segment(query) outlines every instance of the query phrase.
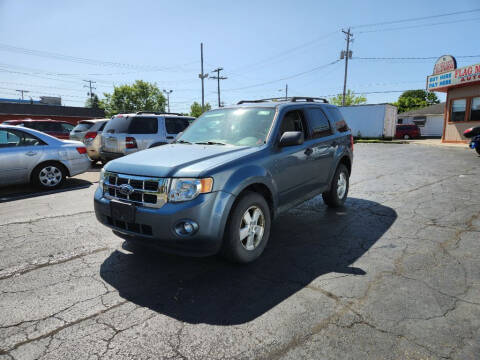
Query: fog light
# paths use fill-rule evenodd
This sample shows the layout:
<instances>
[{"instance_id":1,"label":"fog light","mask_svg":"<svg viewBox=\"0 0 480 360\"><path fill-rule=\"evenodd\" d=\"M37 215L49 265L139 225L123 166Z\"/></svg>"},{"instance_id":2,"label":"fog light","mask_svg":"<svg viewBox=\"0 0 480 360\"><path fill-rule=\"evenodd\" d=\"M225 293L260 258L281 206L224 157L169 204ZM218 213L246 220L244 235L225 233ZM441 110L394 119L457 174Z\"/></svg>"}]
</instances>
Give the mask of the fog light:
<instances>
[{"instance_id":1,"label":"fog light","mask_svg":"<svg viewBox=\"0 0 480 360\"><path fill-rule=\"evenodd\" d=\"M194 234L198 229L198 224L195 222L191 220L183 220L176 224L176 225L174 229L177 234L177 235L184 236L188 236Z\"/></svg>"}]
</instances>

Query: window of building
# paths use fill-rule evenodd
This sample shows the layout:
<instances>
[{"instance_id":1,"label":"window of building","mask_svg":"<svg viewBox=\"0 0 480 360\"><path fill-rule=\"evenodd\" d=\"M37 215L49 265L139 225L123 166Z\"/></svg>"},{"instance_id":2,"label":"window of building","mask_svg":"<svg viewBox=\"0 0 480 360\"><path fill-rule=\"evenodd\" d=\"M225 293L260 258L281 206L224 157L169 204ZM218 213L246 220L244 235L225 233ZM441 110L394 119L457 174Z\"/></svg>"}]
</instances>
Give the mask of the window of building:
<instances>
[{"instance_id":1,"label":"window of building","mask_svg":"<svg viewBox=\"0 0 480 360\"><path fill-rule=\"evenodd\" d=\"M453 122L465 121L466 107L466 103L467 103L466 99L457 99L452 101L452 103L450 121Z\"/></svg>"},{"instance_id":2,"label":"window of building","mask_svg":"<svg viewBox=\"0 0 480 360\"><path fill-rule=\"evenodd\" d=\"M403 124L403 119L401 118L399 118L397 122L397 124L401 124L399 125Z\"/></svg>"},{"instance_id":3,"label":"window of building","mask_svg":"<svg viewBox=\"0 0 480 360\"><path fill-rule=\"evenodd\" d=\"M424 127L426 122L426 117L424 116L417 116L419 117L414 117L413 120L414 124L418 126L419 127Z\"/></svg>"},{"instance_id":4,"label":"window of building","mask_svg":"<svg viewBox=\"0 0 480 360\"><path fill-rule=\"evenodd\" d=\"M480 121L480 97L475 97L471 99L471 103L470 118L471 121Z\"/></svg>"}]
</instances>

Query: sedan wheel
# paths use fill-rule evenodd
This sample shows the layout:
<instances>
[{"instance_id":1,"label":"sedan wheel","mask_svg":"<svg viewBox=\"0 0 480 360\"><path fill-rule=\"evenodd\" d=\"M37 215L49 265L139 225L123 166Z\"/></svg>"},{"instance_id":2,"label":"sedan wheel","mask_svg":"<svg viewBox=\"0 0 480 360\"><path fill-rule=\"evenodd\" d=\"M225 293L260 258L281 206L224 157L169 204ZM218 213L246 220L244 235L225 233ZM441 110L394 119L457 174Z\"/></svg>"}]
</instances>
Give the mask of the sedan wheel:
<instances>
[{"instance_id":1,"label":"sedan wheel","mask_svg":"<svg viewBox=\"0 0 480 360\"><path fill-rule=\"evenodd\" d=\"M410 136L407 134L405 134L403 138L406 140L410 139Z\"/></svg>"},{"instance_id":2,"label":"sedan wheel","mask_svg":"<svg viewBox=\"0 0 480 360\"><path fill-rule=\"evenodd\" d=\"M66 177L66 173L63 167L59 164L53 162L49 162L40 165L35 168L32 174L32 179L35 185L45 189L51 189L58 188L62 183Z\"/></svg>"}]
</instances>

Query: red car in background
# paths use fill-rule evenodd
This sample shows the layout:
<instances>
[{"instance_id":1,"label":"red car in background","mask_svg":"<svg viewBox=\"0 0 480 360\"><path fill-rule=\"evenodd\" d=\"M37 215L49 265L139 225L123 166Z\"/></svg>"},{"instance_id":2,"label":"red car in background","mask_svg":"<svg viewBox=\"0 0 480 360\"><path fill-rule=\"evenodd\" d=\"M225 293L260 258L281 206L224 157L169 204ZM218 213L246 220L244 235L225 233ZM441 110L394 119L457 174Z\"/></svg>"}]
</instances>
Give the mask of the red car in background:
<instances>
[{"instance_id":1,"label":"red car in background","mask_svg":"<svg viewBox=\"0 0 480 360\"><path fill-rule=\"evenodd\" d=\"M411 139L420 138L421 134L420 130L418 126L414 124L400 124L396 126L396 131L395 138L400 139Z\"/></svg>"},{"instance_id":2,"label":"red car in background","mask_svg":"<svg viewBox=\"0 0 480 360\"><path fill-rule=\"evenodd\" d=\"M25 119L23 120L8 120L3 122L4 125L22 126L28 128L34 129L55 137L61 139L69 139L69 135L74 127L71 123L64 121L50 120L52 119L39 120Z\"/></svg>"}]
</instances>

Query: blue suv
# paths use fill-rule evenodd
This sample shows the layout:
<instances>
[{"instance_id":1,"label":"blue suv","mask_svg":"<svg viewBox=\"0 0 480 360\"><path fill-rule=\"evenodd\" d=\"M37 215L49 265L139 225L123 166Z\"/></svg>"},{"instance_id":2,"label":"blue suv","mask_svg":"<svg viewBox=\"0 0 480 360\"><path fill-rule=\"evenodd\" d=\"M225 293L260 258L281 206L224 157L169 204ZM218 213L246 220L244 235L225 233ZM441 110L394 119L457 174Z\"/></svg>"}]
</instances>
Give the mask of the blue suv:
<instances>
[{"instance_id":1,"label":"blue suv","mask_svg":"<svg viewBox=\"0 0 480 360\"><path fill-rule=\"evenodd\" d=\"M247 263L259 257L267 245L272 221L284 211L320 194L329 207L341 207L347 198L353 157L353 137L339 110L324 99L305 97L295 97L286 100L272 99L241 101L236 105L206 112L192 123L173 143L138 152L110 162L103 168L94 201L97 219L127 241L155 247L169 252L198 256L211 255L220 252L233 261Z\"/></svg>"}]
</instances>

